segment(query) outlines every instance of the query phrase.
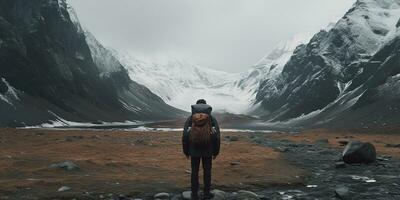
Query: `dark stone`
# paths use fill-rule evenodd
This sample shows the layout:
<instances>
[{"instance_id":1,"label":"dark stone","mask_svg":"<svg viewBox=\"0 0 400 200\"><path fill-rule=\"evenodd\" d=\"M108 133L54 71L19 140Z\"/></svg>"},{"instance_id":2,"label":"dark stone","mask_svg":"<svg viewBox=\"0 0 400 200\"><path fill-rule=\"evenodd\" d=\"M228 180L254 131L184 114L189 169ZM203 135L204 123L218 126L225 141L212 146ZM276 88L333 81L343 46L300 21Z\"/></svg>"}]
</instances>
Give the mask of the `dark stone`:
<instances>
[{"instance_id":1,"label":"dark stone","mask_svg":"<svg viewBox=\"0 0 400 200\"><path fill-rule=\"evenodd\" d=\"M344 162L336 162L335 164L335 168L345 168L346 167L346 163Z\"/></svg>"},{"instance_id":2,"label":"dark stone","mask_svg":"<svg viewBox=\"0 0 400 200\"><path fill-rule=\"evenodd\" d=\"M334 153L334 152L328 149L325 149L318 151L318 154L323 155L328 155Z\"/></svg>"},{"instance_id":3,"label":"dark stone","mask_svg":"<svg viewBox=\"0 0 400 200\"><path fill-rule=\"evenodd\" d=\"M65 139L65 141L72 142L84 139L84 137L82 136L67 136Z\"/></svg>"},{"instance_id":4,"label":"dark stone","mask_svg":"<svg viewBox=\"0 0 400 200\"><path fill-rule=\"evenodd\" d=\"M394 148L400 148L400 144L386 144L385 146L387 147Z\"/></svg>"},{"instance_id":5,"label":"dark stone","mask_svg":"<svg viewBox=\"0 0 400 200\"><path fill-rule=\"evenodd\" d=\"M367 143L356 141L352 142L350 142L345 148L342 155L343 161L349 164L363 163L366 164L372 163L376 161L376 152L375 147L371 143Z\"/></svg>"},{"instance_id":6,"label":"dark stone","mask_svg":"<svg viewBox=\"0 0 400 200\"><path fill-rule=\"evenodd\" d=\"M275 150L279 152L284 152L282 153L287 152L290 150L288 148L284 147L276 147Z\"/></svg>"},{"instance_id":7,"label":"dark stone","mask_svg":"<svg viewBox=\"0 0 400 200\"><path fill-rule=\"evenodd\" d=\"M327 139L320 139L316 141L316 144L324 145L329 144L329 140Z\"/></svg>"},{"instance_id":8,"label":"dark stone","mask_svg":"<svg viewBox=\"0 0 400 200\"><path fill-rule=\"evenodd\" d=\"M348 144L350 142L346 140L341 140L337 142L341 145L339 146L344 146Z\"/></svg>"},{"instance_id":9,"label":"dark stone","mask_svg":"<svg viewBox=\"0 0 400 200\"><path fill-rule=\"evenodd\" d=\"M239 141L239 137L235 136L230 136L229 139L229 141Z\"/></svg>"},{"instance_id":10,"label":"dark stone","mask_svg":"<svg viewBox=\"0 0 400 200\"><path fill-rule=\"evenodd\" d=\"M64 162L52 164L51 163L50 168L56 168L63 169L67 171L72 171L77 170L79 169L78 165L77 165L71 161L66 161Z\"/></svg>"},{"instance_id":11,"label":"dark stone","mask_svg":"<svg viewBox=\"0 0 400 200\"><path fill-rule=\"evenodd\" d=\"M345 199L349 199L349 188L344 186L340 186L336 188L335 189L335 194L337 198L345 200Z\"/></svg>"},{"instance_id":12,"label":"dark stone","mask_svg":"<svg viewBox=\"0 0 400 200\"><path fill-rule=\"evenodd\" d=\"M389 158L381 157L377 157L377 160L380 161L389 161L390 159Z\"/></svg>"},{"instance_id":13,"label":"dark stone","mask_svg":"<svg viewBox=\"0 0 400 200\"><path fill-rule=\"evenodd\" d=\"M231 162L230 165L233 166L240 165L240 162Z\"/></svg>"}]
</instances>

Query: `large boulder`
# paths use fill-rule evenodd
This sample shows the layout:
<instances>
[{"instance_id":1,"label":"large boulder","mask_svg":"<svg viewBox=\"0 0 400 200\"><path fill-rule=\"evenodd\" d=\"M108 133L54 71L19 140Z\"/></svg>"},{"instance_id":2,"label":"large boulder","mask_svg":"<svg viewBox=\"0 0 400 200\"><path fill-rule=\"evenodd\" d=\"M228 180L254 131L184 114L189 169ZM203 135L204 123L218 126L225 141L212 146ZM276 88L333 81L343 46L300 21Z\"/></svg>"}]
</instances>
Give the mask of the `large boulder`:
<instances>
[{"instance_id":1,"label":"large boulder","mask_svg":"<svg viewBox=\"0 0 400 200\"><path fill-rule=\"evenodd\" d=\"M376 161L376 152L375 148L372 144L367 142L367 143L356 141L355 141L348 143L344 150L342 155L343 161L349 164L363 163L366 164L372 163Z\"/></svg>"}]
</instances>

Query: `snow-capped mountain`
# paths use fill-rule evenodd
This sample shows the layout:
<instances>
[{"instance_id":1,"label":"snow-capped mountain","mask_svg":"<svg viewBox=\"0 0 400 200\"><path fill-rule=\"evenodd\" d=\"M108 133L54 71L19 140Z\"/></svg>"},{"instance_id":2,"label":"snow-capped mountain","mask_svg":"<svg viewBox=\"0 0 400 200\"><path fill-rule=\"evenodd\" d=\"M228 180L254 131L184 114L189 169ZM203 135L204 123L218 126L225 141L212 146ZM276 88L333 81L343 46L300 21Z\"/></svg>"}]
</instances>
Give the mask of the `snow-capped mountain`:
<instances>
[{"instance_id":1,"label":"snow-capped mountain","mask_svg":"<svg viewBox=\"0 0 400 200\"><path fill-rule=\"evenodd\" d=\"M130 77L149 88L153 92L163 98L169 104L175 107L185 110L189 110L191 104L195 103L197 99L204 98L218 111L226 111L234 113L241 113L248 109L250 104L250 98L247 92L235 86L235 82L240 76L240 74L235 74L213 70L195 65L181 60L171 60L166 63L153 63L140 60L126 53L117 53L114 51L120 62L128 69Z\"/></svg>"},{"instance_id":2,"label":"snow-capped mountain","mask_svg":"<svg viewBox=\"0 0 400 200\"><path fill-rule=\"evenodd\" d=\"M280 73L285 63L288 61L294 50L299 44L306 43L311 38L311 34L298 34L289 41L281 43L266 56L259 61L255 67L247 72L241 73L230 73L213 70L195 65L181 60L171 60L165 64L146 62L136 58L127 53L120 53L113 51L118 60L128 69L131 78L144 85L156 94L163 98L168 104L184 110L190 110L190 104L195 102L198 98L205 98L218 111L225 111L233 113L246 113L251 109L255 100L255 96L261 81L267 78L273 81Z\"/></svg>"},{"instance_id":3,"label":"snow-capped mountain","mask_svg":"<svg viewBox=\"0 0 400 200\"><path fill-rule=\"evenodd\" d=\"M260 88L263 81L263 86L261 87L266 87L268 85L273 85L277 78L281 73L284 66L293 54L294 50L300 45L303 44L308 43L312 36L312 33L299 33L286 42L282 42L277 45L273 50L264 57L250 70L248 72L242 73L240 80L238 80L235 84L243 90L248 92L252 96L251 98L254 102L257 92Z\"/></svg>"},{"instance_id":4,"label":"snow-capped mountain","mask_svg":"<svg viewBox=\"0 0 400 200\"><path fill-rule=\"evenodd\" d=\"M353 6L331 29L323 30L314 36L309 43L296 49L293 55L284 67L275 84L260 88L257 95L257 101L264 110L264 118L270 121L282 121L289 120L298 122L325 123L340 118L341 113L346 113L361 101L362 97L369 87L365 85L367 81L359 76L373 77L373 74L365 75L367 70L370 74L380 65L374 59L383 49L396 35L400 13L400 0L358 0ZM358 113L360 119L367 113Z\"/></svg>"}]
</instances>

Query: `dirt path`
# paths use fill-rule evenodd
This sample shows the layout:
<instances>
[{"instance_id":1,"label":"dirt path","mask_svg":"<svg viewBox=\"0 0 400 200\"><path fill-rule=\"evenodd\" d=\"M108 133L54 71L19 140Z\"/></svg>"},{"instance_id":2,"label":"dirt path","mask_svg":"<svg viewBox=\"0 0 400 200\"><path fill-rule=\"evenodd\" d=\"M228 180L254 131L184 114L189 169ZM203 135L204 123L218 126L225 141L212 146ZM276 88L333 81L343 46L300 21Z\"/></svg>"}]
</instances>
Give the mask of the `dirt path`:
<instances>
[{"instance_id":1,"label":"dirt path","mask_svg":"<svg viewBox=\"0 0 400 200\"><path fill-rule=\"evenodd\" d=\"M0 199L34 199L71 198L76 197L89 199L94 196L122 194L135 197L165 191L182 191L188 189L190 168L189 161L181 154L181 132L135 132L113 131L71 131L2 129L0 133ZM259 188L270 186L283 186L304 184L304 179L307 175L306 171L296 167L283 158L281 153L269 147L248 143L246 134L232 133L224 133L221 149L221 154L214 163L213 181L216 188L228 190ZM50 164L71 161L79 166L78 170L67 171L62 169L49 168ZM71 190L63 192L56 191L63 186L69 186ZM238 137L238 141L229 138Z\"/></svg>"}]
</instances>

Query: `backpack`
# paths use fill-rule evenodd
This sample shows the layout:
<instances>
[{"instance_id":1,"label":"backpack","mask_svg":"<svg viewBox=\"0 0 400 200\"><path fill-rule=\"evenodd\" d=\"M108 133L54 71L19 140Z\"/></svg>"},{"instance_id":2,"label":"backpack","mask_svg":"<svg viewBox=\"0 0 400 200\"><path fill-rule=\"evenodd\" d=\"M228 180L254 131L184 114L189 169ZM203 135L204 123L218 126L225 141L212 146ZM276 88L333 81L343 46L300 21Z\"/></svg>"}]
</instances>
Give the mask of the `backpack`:
<instances>
[{"instance_id":1,"label":"backpack","mask_svg":"<svg viewBox=\"0 0 400 200\"><path fill-rule=\"evenodd\" d=\"M201 113L196 113L192 115L192 124L189 137L190 137L190 143L196 146L205 146L209 144L211 140L212 129L211 118L209 114Z\"/></svg>"}]
</instances>

